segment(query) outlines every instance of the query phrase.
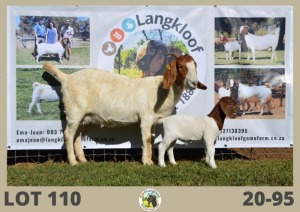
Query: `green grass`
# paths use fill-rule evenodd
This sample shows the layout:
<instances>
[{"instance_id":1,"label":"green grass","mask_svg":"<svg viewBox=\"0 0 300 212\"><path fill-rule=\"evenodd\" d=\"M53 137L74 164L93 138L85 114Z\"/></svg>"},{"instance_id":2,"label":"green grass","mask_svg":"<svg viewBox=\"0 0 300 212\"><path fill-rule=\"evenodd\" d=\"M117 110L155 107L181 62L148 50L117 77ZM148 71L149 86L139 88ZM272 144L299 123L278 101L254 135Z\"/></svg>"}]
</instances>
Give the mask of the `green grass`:
<instances>
[{"instance_id":1,"label":"green grass","mask_svg":"<svg viewBox=\"0 0 300 212\"><path fill-rule=\"evenodd\" d=\"M223 161L216 161L218 168L214 169L209 168L203 161L179 161L177 166L167 164L167 168L162 168L156 165L146 166L138 162L90 162L72 167L66 163L48 162L41 164L30 163L26 164L20 164L7 167L7 185L10 186L293 186L293 160L260 160L256 161L242 160L225 160Z\"/></svg>"},{"instance_id":2,"label":"green grass","mask_svg":"<svg viewBox=\"0 0 300 212\"><path fill-rule=\"evenodd\" d=\"M242 52L241 55L241 60L238 60L238 54L236 51L234 54L234 59L232 60L226 60L226 56L225 52L215 52L215 65L284 65L284 51L282 50L278 50L280 51L276 51L277 59L277 60L270 61L271 57L271 52L267 51L256 51L255 56L256 54L256 59L254 62L252 59L252 53L250 59L251 60L247 60L248 54L247 52Z\"/></svg>"},{"instance_id":3,"label":"green grass","mask_svg":"<svg viewBox=\"0 0 300 212\"><path fill-rule=\"evenodd\" d=\"M71 61L67 61L64 57L63 64L64 65L89 65L90 63L90 50L89 46L86 46L82 45L84 46L73 48L72 49L72 57ZM16 50L16 64L19 65L35 65L37 64L31 54L33 51L33 49L30 49L20 48ZM59 65L60 64L56 58L41 57L40 60L39 64L42 64L43 62L50 61L57 65Z\"/></svg>"}]
</instances>

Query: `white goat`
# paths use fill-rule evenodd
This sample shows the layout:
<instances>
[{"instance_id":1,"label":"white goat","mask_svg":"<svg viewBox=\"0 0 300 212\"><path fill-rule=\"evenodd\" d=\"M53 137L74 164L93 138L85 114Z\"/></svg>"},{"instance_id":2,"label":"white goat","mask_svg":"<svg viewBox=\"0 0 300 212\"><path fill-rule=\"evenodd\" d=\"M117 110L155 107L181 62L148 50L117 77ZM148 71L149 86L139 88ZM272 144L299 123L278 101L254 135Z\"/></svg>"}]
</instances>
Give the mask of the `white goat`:
<instances>
[{"instance_id":1,"label":"white goat","mask_svg":"<svg viewBox=\"0 0 300 212\"><path fill-rule=\"evenodd\" d=\"M244 103L247 103L248 107L248 111L250 111L250 101L260 101L261 103L261 110L260 115L262 115L264 111L264 106L267 105L268 109L268 113L271 113L271 104L272 96L271 85L266 83L265 85L259 86L249 86L238 83L231 79L230 81L230 85L233 98L237 101L239 100L243 103L242 106L244 111L243 114L244 116L245 112Z\"/></svg>"},{"instance_id":2,"label":"white goat","mask_svg":"<svg viewBox=\"0 0 300 212\"><path fill-rule=\"evenodd\" d=\"M117 74L95 69L89 69L81 70L69 75L64 73L59 70L52 64L48 63L44 64L44 68L58 78L62 85L62 93L66 116L67 124L64 134L66 147L68 155L68 159L71 165L77 165L77 160L80 162L87 162L81 144L81 136L83 132L84 125L91 123L100 125L102 127L113 127L131 125L136 123L140 124L143 143L143 153L142 160L143 164L153 164L152 157L152 145L154 141L151 133L153 132L153 124L159 119L171 114L176 104L179 100L184 89L206 89L206 86L199 82L197 78L196 64L193 58L188 55L176 55L176 59L166 66L164 76L159 76L134 79Z\"/></svg>"},{"instance_id":3,"label":"white goat","mask_svg":"<svg viewBox=\"0 0 300 212\"><path fill-rule=\"evenodd\" d=\"M250 60L250 51L252 52L253 56L253 60L255 60L255 50L265 50L271 48L272 50L271 60L273 60L273 57L276 61L277 59L276 53L275 51L277 47L278 43L280 28L279 26L275 31L275 34L270 33L270 34L265 35L261 36L254 35L248 32L249 28L248 26L241 26L240 29L240 34L241 32L244 36L248 50L248 56L247 60Z\"/></svg>"},{"instance_id":4,"label":"white goat","mask_svg":"<svg viewBox=\"0 0 300 212\"><path fill-rule=\"evenodd\" d=\"M167 150L168 155L170 163L176 165L173 150L177 139L178 139L184 142L197 141L204 139L205 147L206 158L206 162L209 166L213 168L217 168L214 158L215 150L214 144L218 135L220 134L223 127L226 116L230 118L235 118L239 108L237 103L230 97L222 97L219 101L208 115L203 117L192 117L188 116L176 115L171 116L160 119L156 124L157 125L163 124L163 141L159 145L159 166L166 167L164 159L165 151Z\"/></svg>"},{"instance_id":5,"label":"white goat","mask_svg":"<svg viewBox=\"0 0 300 212\"><path fill-rule=\"evenodd\" d=\"M218 91L219 100L220 99L223 97L230 96L230 93L231 95L230 89L225 89L224 87L220 87Z\"/></svg>"},{"instance_id":6,"label":"white goat","mask_svg":"<svg viewBox=\"0 0 300 212\"><path fill-rule=\"evenodd\" d=\"M233 60L233 53L236 51L238 51L239 55L239 61L241 58L241 46L238 42L238 41L234 40L236 41L230 41L225 37L227 36L222 35L221 37L221 41L224 45L226 57L226 60Z\"/></svg>"},{"instance_id":7,"label":"white goat","mask_svg":"<svg viewBox=\"0 0 300 212\"><path fill-rule=\"evenodd\" d=\"M219 99L223 98L221 97L231 96L231 92L229 87L228 89L223 86L220 86L218 82L215 82L215 91L218 95Z\"/></svg>"},{"instance_id":8,"label":"white goat","mask_svg":"<svg viewBox=\"0 0 300 212\"><path fill-rule=\"evenodd\" d=\"M40 62L39 61L40 56L44 55L45 54L57 54L59 59L59 61L62 65L62 58L65 51L63 44L64 40L59 41L53 44L45 43L38 43L37 39L36 38L37 52L36 59L36 63Z\"/></svg>"},{"instance_id":9,"label":"white goat","mask_svg":"<svg viewBox=\"0 0 300 212\"><path fill-rule=\"evenodd\" d=\"M42 84L38 82L34 82L32 86L33 88L32 96L32 100L30 104L29 105L28 113L30 114L31 113L34 106L35 104L39 113L42 114L41 106L41 102L44 100L50 102L60 101L61 93L60 91L61 87L59 86L49 86L51 85Z\"/></svg>"},{"instance_id":10,"label":"white goat","mask_svg":"<svg viewBox=\"0 0 300 212\"><path fill-rule=\"evenodd\" d=\"M263 78L262 82L264 83L268 83L272 85L273 86L282 86L285 82L285 76L283 75L267 75Z\"/></svg>"}]
</instances>

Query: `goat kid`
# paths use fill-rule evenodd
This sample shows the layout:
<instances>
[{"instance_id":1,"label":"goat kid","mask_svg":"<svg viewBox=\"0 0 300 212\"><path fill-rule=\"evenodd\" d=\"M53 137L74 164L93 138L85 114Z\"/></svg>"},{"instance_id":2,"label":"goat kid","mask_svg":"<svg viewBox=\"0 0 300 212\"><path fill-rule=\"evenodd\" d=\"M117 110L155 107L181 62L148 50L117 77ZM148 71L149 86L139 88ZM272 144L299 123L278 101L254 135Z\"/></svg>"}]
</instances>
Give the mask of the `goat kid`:
<instances>
[{"instance_id":1,"label":"goat kid","mask_svg":"<svg viewBox=\"0 0 300 212\"><path fill-rule=\"evenodd\" d=\"M153 125L158 119L170 115L179 100L184 89L189 89L193 90L197 88L206 90L206 86L199 82L197 78L196 63L192 57L188 55L178 55L170 54L176 57L166 68L163 76L148 77L135 79L101 70L91 69L80 70L72 74L66 74L62 72L53 65L49 63L44 64L44 68L58 78L62 85L62 92L65 109L67 124L66 128L64 132L65 143L68 155L68 159L71 165L75 165L79 162L86 162L81 143L81 138L85 125L90 123L99 125L102 127L113 127L131 125L136 123L140 123L143 145L143 151L142 162L149 165L153 164L152 157L152 149L154 140L153 136Z\"/></svg>"},{"instance_id":2,"label":"goat kid","mask_svg":"<svg viewBox=\"0 0 300 212\"><path fill-rule=\"evenodd\" d=\"M41 56L45 54L56 54L58 57L60 63L62 64L62 60L64 52L65 52L65 48L64 47L66 41L67 43L67 38L65 38L53 44L45 43L41 43L39 44L36 39L37 52L36 59L36 63L38 63Z\"/></svg>"},{"instance_id":3,"label":"goat kid","mask_svg":"<svg viewBox=\"0 0 300 212\"><path fill-rule=\"evenodd\" d=\"M254 61L255 59L255 50L265 50L271 48L272 50L271 60L275 59L276 61L277 59L276 53L275 51L277 47L278 43L280 28L279 26L275 31L275 34L269 34L261 36L254 35L248 32L249 31L249 27L247 26L241 26L240 29L240 33L243 34L245 39L248 50L248 56L247 60L250 60L250 52L252 52L253 58Z\"/></svg>"},{"instance_id":4,"label":"goat kid","mask_svg":"<svg viewBox=\"0 0 300 212\"><path fill-rule=\"evenodd\" d=\"M270 111L271 106L272 94L271 85L267 83L265 85L259 86L249 86L236 82L232 79L231 78L230 83L230 84L232 96L237 102L240 101L242 102L243 114L243 116L246 112L246 111L244 106L246 102L248 106L248 113L250 110L250 102L253 101L260 101L261 103L261 110L260 114L261 116L264 112L264 107L267 106L268 108L268 113L271 114L271 109Z\"/></svg>"},{"instance_id":5,"label":"goat kid","mask_svg":"<svg viewBox=\"0 0 300 212\"><path fill-rule=\"evenodd\" d=\"M61 93L60 91L61 87L59 86L52 86L44 84L42 84L38 82L34 82L32 86L33 90L32 95L32 100L30 104L29 105L28 113L31 114L33 107L36 105L38 113L42 114L41 105L42 100L50 102L60 101L61 97Z\"/></svg>"},{"instance_id":6,"label":"goat kid","mask_svg":"<svg viewBox=\"0 0 300 212\"><path fill-rule=\"evenodd\" d=\"M206 116L202 117L194 117L179 115L174 115L160 119L155 125L163 125L163 141L159 145L159 166L165 167L164 155L166 150L168 154L169 160L171 164L176 165L173 150L177 139L178 139L184 142L198 141L204 139L205 147L206 159L206 163L212 168L217 168L214 158L215 150L214 146L217 136L221 133L224 123L226 117L235 118L237 114L239 108L237 103L230 97L222 97L219 101L214 107L212 111Z\"/></svg>"},{"instance_id":7,"label":"goat kid","mask_svg":"<svg viewBox=\"0 0 300 212\"><path fill-rule=\"evenodd\" d=\"M233 60L233 53L236 51L238 51L239 55L239 61L241 58L241 45L237 42L239 41L229 41L225 35L221 35L221 41L224 45L226 57L226 60Z\"/></svg>"}]
</instances>

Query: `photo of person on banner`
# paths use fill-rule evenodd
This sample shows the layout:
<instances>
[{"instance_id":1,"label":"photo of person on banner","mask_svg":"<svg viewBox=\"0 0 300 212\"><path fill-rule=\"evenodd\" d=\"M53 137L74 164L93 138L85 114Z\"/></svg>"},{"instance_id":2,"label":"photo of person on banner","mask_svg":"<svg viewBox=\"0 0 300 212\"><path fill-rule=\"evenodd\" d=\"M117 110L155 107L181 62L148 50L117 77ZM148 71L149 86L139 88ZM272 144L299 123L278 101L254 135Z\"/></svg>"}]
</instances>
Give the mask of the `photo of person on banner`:
<instances>
[{"instance_id":1,"label":"photo of person on banner","mask_svg":"<svg viewBox=\"0 0 300 212\"><path fill-rule=\"evenodd\" d=\"M61 29L60 34L61 38L59 38L63 41L65 38L66 40L67 41L63 42L65 50L65 52L64 56L69 62L71 59L71 51L72 41L73 43L72 38L74 34L74 30L73 27L70 26L70 21L68 20L66 20L64 25Z\"/></svg>"},{"instance_id":2,"label":"photo of person on banner","mask_svg":"<svg viewBox=\"0 0 300 212\"><path fill-rule=\"evenodd\" d=\"M90 61L89 54L90 56L90 50L89 27L85 27L85 32L83 35L82 30L83 26L89 26L89 17L61 17L39 16L16 16L15 20L16 30L16 64L21 65L35 65L40 62L51 61L61 65L65 58L68 65L89 65ZM31 48L33 50L32 55L34 60L26 56ZM72 46L72 52L70 51ZM70 60L72 56L72 62Z\"/></svg>"}]
</instances>

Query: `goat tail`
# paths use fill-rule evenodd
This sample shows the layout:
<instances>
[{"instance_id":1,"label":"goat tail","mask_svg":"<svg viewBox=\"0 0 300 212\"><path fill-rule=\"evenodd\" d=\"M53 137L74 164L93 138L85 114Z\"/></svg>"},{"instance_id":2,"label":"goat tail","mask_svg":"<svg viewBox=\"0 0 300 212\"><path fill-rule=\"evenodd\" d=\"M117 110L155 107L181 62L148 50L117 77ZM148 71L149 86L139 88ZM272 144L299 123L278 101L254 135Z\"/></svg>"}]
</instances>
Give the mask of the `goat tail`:
<instances>
[{"instance_id":1,"label":"goat tail","mask_svg":"<svg viewBox=\"0 0 300 212\"><path fill-rule=\"evenodd\" d=\"M36 87L40 85L40 83L38 82L34 82L32 85L32 87L33 91Z\"/></svg>"},{"instance_id":2,"label":"goat tail","mask_svg":"<svg viewBox=\"0 0 300 212\"><path fill-rule=\"evenodd\" d=\"M272 87L273 86L269 83L265 83L264 85L268 88L271 89Z\"/></svg>"},{"instance_id":3,"label":"goat tail","mask_svg":"<svg viewBox=\"0 0 300 212\"><path fill-rule=\"evenodd\" d=\"M54 76L61 82L65 80L67 76L67 74L66 74L61 71L54 65L50 63L46 63L43 65L43 69L44 69L50 73Z\"/></svg>"}]
</instances>

